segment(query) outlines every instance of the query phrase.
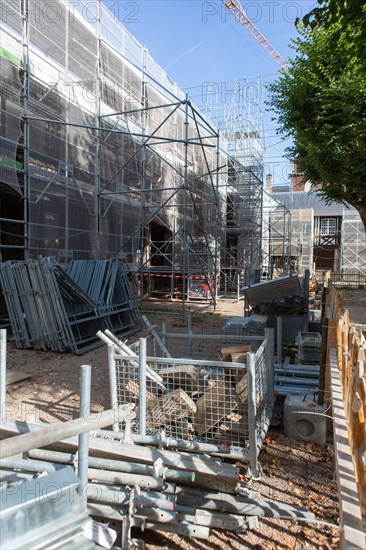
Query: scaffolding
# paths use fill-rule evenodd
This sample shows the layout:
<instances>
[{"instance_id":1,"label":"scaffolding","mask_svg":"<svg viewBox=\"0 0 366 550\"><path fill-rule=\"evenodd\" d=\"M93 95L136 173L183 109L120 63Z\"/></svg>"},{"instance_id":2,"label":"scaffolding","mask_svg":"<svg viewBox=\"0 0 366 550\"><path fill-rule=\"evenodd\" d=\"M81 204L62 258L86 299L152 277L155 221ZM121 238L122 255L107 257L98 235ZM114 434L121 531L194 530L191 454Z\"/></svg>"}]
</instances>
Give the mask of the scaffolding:
<instances>
[{"instance_id":1,"label":"scaffolding","mask_svg":"<svg viewBox=\"0 0 366 550\"><path fill-rule=\"evenodd\" d=\"M221 258L222 274L225 281L225 288L234 289L241 285L253 284L259 281L262 275L263 192L264 154L263 109L263 83L260 77L254 80L245 78L231 82L206 83L201 87L192 89L193 96L200 108L219 130L225 142L225 147L230 156L228 174L227 191L225 251Z\"/></svg>"},{"instance_id":2,"label":"scaffolding","mask_svg":"<svg viewBox=\"0 0 366 550\"><path fill-rule=\"evenodd\" d=\"M291 255L295 253L291 249L291 242L292 238L291 231L291 212L288 207L272 197L269 192L264 191L263 211L262 244L262 279L272 279L290 274L294 269L295 265Z\"/></svg>"},{"instance_id":3,"label":"scaffolding","mask_svg":"<svg viewBox=\"0 0 366 550\"><path fill-rule=\"evenodd\" d=\"M360 217L356 209L344 207L342 215L342 228L341 251L341 270L342 274L353 273L366 273L366 234Z\"/></svg>"},{"instance_id":4,"label":"scaffolding","mask_svg":"<svg viewBox=\"0 0 366 550\"><path fill-rule=\"evenodd\" d=\"M245 285L254 284L260 280L261 268L262 217L262 197L263 189L262 182L253 171L241 165L234 157L229 165L227 195L225 251L221 269L225 282L225 289L235 289L238 285Z\"/></svg>"},{"instance_id":5,"label":"scaffolding","mask_svg":"<svg viewBox=\"0 0 366 550\"><path fill-rule=\"evenodd\" d=\"M189 99L155 62L148 53L115 19L102 3L37 2L33 0L5 1L1 16L1 123L2 131L0 147L1 189L1 260L45 255L66 263L76 259L122 258L138 278L141 296L161 287L155 277L169 278L170 294L185 300L199 280L211 302L216 300L220 266L220 244L225 214L227 160L220 148L219 134L203 117Z\"/></svg>"},{"instance_id":6,"label":"scaffolding","mask_svg":"<svg viewBox=\"0 0 366 550\"><path fill-rule=\"evenodd\" d=\"M81 259L106 259L113 257L123 261L136 282L139 296L165 296L182 300L203 299L215 304L224 278L226 287L258 282L261 275L263 204L263 145L258 104L248 93L248 86L237 82L229 105L222 110L217 101L200 108L178 87L100 1L71 3L65 1L5 0L0 16L1 124L0 147L0 252L2 261L52 256L63 265Z\"/></svg>"},{"instance_id":7,"label":"scaffolding","mask_svg":"<svg viewBox=\"0 0 366 550\"><path fill-rule=\"evenodd\" d=\"M226 142L225 147L229 154L239 163L251 171L261 180L263 179L265 142L264 143L263 110L264 84L261 76L254 79L244 78L228 82L214 83L205 83L199 88L192 88L192 96L202 111L220 132Z\"/></svg>"}]
</instances>

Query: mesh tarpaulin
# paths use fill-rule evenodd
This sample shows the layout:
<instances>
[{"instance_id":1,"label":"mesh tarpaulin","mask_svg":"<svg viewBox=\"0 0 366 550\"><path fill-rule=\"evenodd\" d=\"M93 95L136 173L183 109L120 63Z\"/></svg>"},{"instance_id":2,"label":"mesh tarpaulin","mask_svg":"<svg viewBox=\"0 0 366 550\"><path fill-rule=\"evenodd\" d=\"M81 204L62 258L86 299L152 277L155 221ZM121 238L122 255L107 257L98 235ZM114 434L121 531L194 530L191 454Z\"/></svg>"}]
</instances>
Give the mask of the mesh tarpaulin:
<instances>
[{"instance_id":1,"label":"mesh tarpaulin","mask_svg":"<svg viewBox=\"0 0 366 550\"><path fill-rule=\"evenodd\" d=\"M86 2L71 3L30 0L22 3L26 11L22 22L21 2L5 2L1 15L1 125L7 130L1 133L0 150L1 188L11 187L18 197L26 196L26 248L29 256L46 255L65 261L118 255L137 265L147 255L152 254L150 223L165 227L172 240L170 261L192 270L214 265L209 242L200 262L194 247L204 234L217 239L217 220L222 214L222 207L218 207L216 169L217 165L216 136L203 120L181 101L186 97L144 49L102 4ZM28 158L24 156L24 139Z\"/></svg>"}]
</instances>

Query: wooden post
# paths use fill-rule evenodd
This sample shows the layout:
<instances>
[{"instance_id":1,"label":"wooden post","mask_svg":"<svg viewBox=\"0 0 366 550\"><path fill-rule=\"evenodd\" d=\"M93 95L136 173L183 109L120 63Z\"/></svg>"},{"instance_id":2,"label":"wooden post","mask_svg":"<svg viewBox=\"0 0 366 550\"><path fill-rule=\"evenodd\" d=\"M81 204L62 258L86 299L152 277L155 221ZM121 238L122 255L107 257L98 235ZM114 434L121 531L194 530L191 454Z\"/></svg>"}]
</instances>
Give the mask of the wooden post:
<instances>
[{"instance_id":1,"label":"wooden post","mask_svg":"<svg viewBox=\"0 0 366 550\"><path fill-rule=\"evenodd\" d=\"M322 406L324 403L325 384L326 374L327 352L328 323L328 319L323 317L322 322L322 335L320 363L319 380L318 406Z\"/></svg>"}]
</instances>

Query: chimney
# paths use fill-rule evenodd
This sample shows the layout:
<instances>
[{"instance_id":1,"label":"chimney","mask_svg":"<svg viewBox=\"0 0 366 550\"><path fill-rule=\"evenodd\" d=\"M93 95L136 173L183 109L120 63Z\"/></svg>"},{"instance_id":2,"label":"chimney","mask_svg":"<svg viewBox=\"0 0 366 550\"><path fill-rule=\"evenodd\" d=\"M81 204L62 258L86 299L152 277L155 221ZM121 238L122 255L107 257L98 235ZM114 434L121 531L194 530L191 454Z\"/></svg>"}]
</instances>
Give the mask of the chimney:
<instances>
[{"instance_id":1,"label":"chimney","mask_svg":"<svg viewBox=\"0 0 366 550\"><path fill-rule=\"evenodd\" d=\"M300 192L304 191L305 183L304 179L302 175L298 173L296 164L294 164L294 173L292 174L291 181L291 187L293 192Z\"/></svg>"},{"instance_id":2,"label":"chimney","mask_svg":"<svg viewBox=\"0 0 366 550\"><path fill-rule=\"evenodd\" d=\"M267 174L266 179L266 190L268 193L272 193L272 192L273 174Z\"/></svg>"}]
</instances>

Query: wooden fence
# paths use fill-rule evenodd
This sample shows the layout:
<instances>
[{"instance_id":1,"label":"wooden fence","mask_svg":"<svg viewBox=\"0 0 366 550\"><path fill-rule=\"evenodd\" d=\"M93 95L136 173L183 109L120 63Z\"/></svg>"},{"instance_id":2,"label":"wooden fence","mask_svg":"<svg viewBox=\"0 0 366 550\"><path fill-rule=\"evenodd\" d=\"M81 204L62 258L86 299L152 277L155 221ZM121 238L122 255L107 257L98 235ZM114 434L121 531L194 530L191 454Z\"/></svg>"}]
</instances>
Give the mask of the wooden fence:
<instances>
[{"instance_id":1,"label":"wooden fence","mask_svg":"<svg viewBox=\"0 0 366 550\"><path fill-rule=\"evenodd\" d=\"M330 282L327 289L324 313L324 317L328 318L327 364L332 368L332 360L336 368L333 373L329 372L327 377L332 391L332 397L333 415L335 419L334 430L335 450L337 454L337 448L339 429L343 417L344 430L343 439L348 435L347 447L349 456L336 456L337 467L343 461L347 460L354 474L356 502L358 500L361 531L366 527L366 381L366 340L361 330L353 327L348 311L343 311L343 304L342 293ZM350 518L351 522L355 519L355 509L349 514L350 494L349 476L342 476L342 472L337 472L339 488L341 524L343 518ZM335 403L334 387L339 381L340 399ZM351 533L356 529L355 525L341 525ZM347 454L343 448L342 455ZM341 415L338 413L341 407Z\"/></svg>"},{"instance_id":2,"label":"wooden fence","mask_svg":"<svg viewBox=\"0 0 366 550\"><path fill-rule=\"evenodd\" d=\"M323 282L327 283L326 282L330 279L332 282L332 284L338 287L361 288L366 288L366 273L357 270L353 271L348 270L338 273L333 272L329 271L325 272L323 276Z\"/></svg>"},{"instance_id":3,"label":"wooden fence","mask_svg":"<svg viewBox=\"0 0 366 550\"><path fill-rule=\"evenodd\" d=\"M338 365L343 393L345 415L348 423L349 442L355 469L355 476L359 487L360 501L363 509L363 513L366 517L366 426L365 422L366 410L366 340L361 331L353 328L350 321L347 309L338 321L337 334Z\"/></svg>"}]
</instances>

